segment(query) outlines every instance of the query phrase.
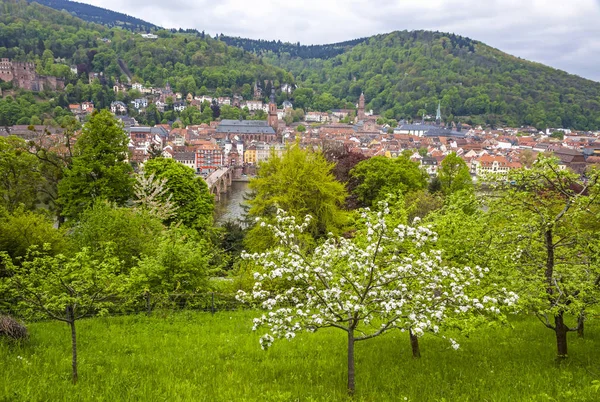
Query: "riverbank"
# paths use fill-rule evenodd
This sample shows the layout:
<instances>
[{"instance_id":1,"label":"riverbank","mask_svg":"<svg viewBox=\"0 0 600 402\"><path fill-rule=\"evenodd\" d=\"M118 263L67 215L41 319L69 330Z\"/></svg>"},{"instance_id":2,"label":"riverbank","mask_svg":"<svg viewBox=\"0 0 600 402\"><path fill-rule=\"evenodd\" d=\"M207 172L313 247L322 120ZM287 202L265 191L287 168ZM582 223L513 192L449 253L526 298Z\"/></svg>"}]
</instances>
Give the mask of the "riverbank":
<instances>
[{"instance_id":1,"label":"riverbank","mask_svg":"<svg viewBox=\"0 0 600 402\"><path fill-rule=\"evenodd\" d=\"M221 195L221 200L215 203L215 211L214 216L216 224L221 224L228 221L238 221L243 219L245 212L243 204L246 200L248 193L248 181L234 179L231 186L228 188L228 192Z\"/></svg>"}]
</instances>

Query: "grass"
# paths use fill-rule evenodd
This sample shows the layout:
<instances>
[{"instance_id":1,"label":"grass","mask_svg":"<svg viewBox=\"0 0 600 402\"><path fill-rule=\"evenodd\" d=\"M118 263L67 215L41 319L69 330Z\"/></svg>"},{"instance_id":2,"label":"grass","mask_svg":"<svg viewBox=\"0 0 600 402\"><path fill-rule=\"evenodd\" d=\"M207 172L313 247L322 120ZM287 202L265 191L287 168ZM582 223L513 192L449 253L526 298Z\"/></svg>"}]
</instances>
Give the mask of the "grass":
<instances>
[{"instance_id":1,"label":"grass","mask_svg":"<svg viewBox=\"0 0 600 402\"><path fill-rule=\"evenodd\" d=\"M258 335L250 330L255 312L241 311L214 314L187 312L155 317L131 316L87 319L79 323L80 382L74 387L70 381L70 339L67 325L55 322L38 322L30 325L31 339L25 344L0 343L0 401L329 401L346 400L345 333L333 329L303 335L291 341L278 341L267 353L259 348ZM427 336L421 339L422 359L413 361L407 334L397 332L357 344L357 401L600 401L600 392L594 388L593 381L600 380L600 354L598 328L588 324L586 340L570 336L570 359L558 366L554 361L553 333L532 319L518 318L508 327L480 330L467 339L459 339L462 348L454 352L443 339Z\"/></svg>"}]
</instances>

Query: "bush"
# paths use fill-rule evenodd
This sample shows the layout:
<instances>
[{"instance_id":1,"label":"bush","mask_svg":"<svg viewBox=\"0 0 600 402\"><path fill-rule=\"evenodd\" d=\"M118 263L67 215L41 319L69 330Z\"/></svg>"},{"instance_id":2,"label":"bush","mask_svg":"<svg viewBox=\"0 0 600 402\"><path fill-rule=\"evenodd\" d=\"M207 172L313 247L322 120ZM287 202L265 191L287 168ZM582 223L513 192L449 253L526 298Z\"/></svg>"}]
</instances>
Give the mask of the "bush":
<instances>
[{"instance_id":1,"label":"bush","mask_svg":"<svg viewBox=\"0 0 600 402\"><path fill-rule=\"evenodd\" d=\"M15 340L20 340L28 338L28 332L26 327L18 321L10 316L0 315L0 337L6 337Z\"/></svg>"}]
</instances>

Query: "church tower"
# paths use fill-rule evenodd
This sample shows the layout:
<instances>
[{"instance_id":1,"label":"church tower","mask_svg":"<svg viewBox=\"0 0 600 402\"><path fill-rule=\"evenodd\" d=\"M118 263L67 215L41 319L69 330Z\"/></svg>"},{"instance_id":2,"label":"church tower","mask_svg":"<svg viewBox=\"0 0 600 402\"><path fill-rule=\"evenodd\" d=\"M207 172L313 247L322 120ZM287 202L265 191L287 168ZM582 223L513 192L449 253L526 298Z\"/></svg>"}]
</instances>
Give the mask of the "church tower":
<instances>
[{"instance_id":1,"label":"church tower","mask_svg":"<svg viewBox=\"0 0 600 402\"><path fill-rule=\"evenodd\" d=\"M365 120L365 100L364 93L361 93L358 104L358 112L357 117L359 121L364 120Z\"/></svg>"},{"instance_id":2,"label":"church tower","mask_svg":"<svg viewBox=\"0 0 600 402\"><path fill-rule=\"evenodd\" d=\"M270 97L270 101L268 107L268 123L277 133L278 123L277 106L275 100L275 91L273 88Z\"/></svg>"},{"instance_id":3,"label":"church tower","mask_svg":"<svg viewBox=\"0 0 600 402\"><path fill-rule=\"evenodd\" d=\"M439 102L436 114L436 124L439 125L441 124L441 102Z\"/></svg>"}]
</instances>

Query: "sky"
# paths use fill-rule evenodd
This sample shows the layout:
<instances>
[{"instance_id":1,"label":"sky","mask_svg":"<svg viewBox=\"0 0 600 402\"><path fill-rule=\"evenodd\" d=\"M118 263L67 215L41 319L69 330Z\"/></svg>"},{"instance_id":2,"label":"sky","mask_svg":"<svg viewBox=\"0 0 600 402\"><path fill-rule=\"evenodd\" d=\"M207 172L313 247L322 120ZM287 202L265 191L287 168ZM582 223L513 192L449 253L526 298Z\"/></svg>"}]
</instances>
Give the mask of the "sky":
<instances>
[{"instance_id":1,"label":"sky","mask_svg":"<svg viewBox=\"0 0 600 402\"><path fill-rule=\"evenodd\" d=\"M194 28L212 35L221 34L257 39L278 40L308 44L332 43L394 31L422 29L456 33L485 43L515 56L544 64L600 82L600 0L328 0L83 0L78 1L124 13L166 28Z\"/></svg>"}]
</instances>

